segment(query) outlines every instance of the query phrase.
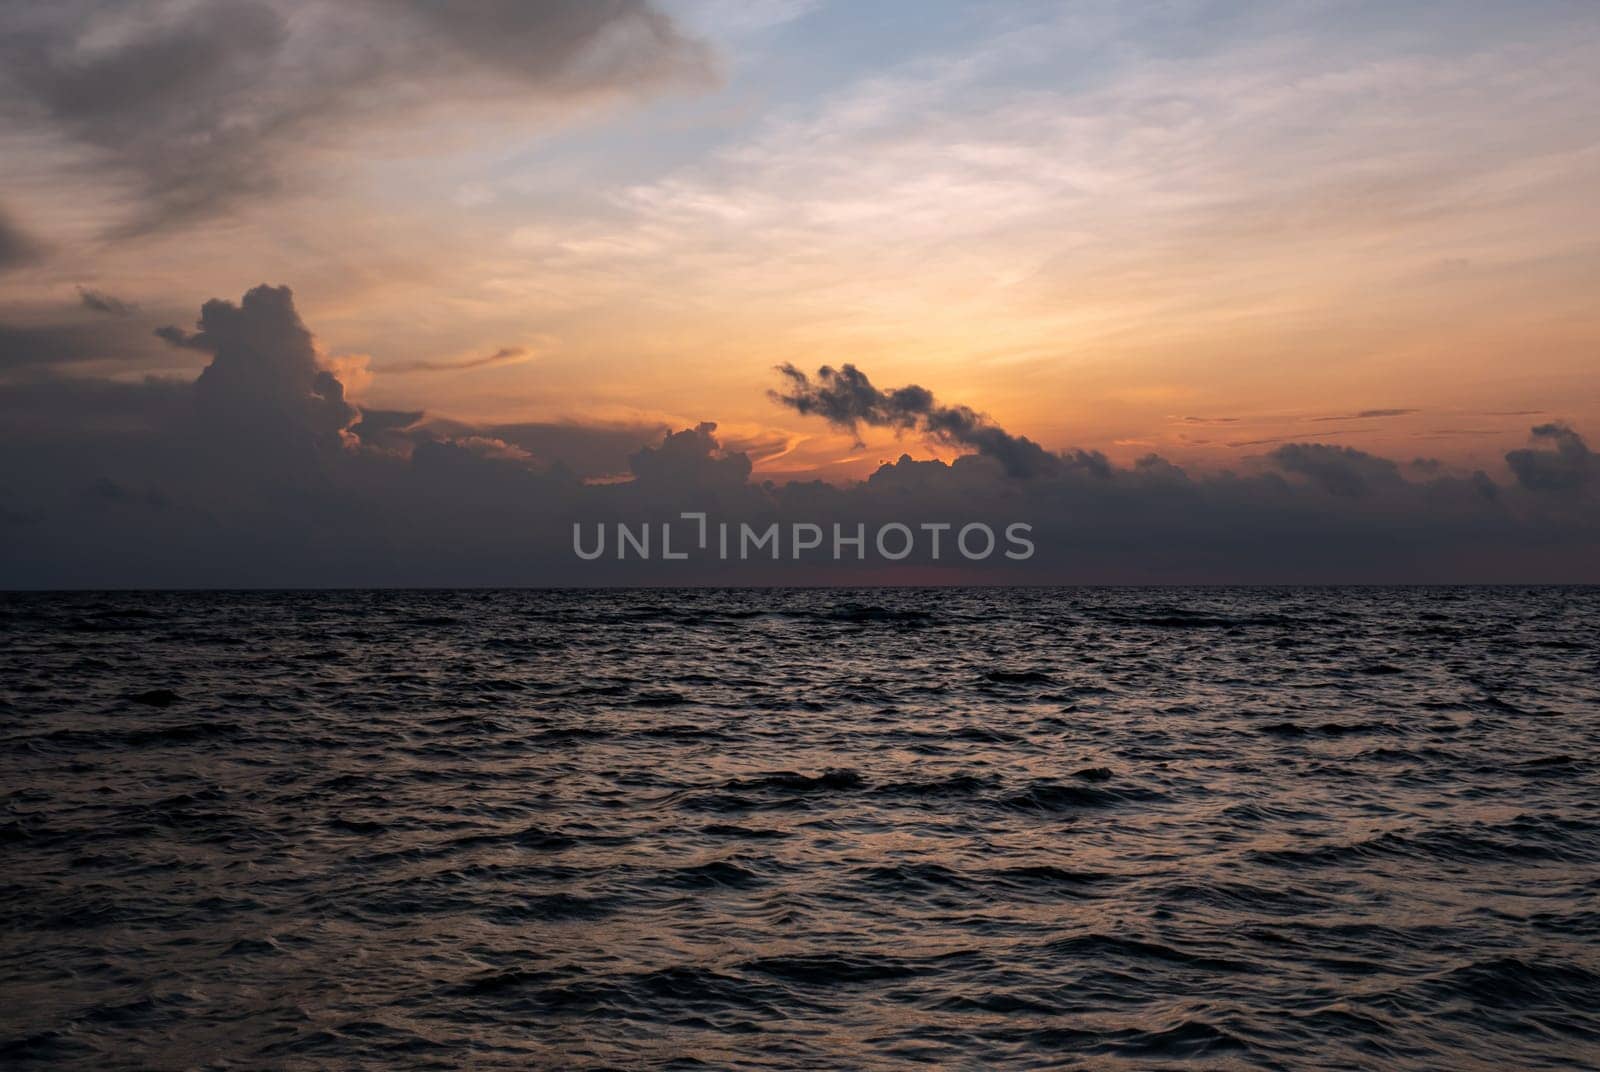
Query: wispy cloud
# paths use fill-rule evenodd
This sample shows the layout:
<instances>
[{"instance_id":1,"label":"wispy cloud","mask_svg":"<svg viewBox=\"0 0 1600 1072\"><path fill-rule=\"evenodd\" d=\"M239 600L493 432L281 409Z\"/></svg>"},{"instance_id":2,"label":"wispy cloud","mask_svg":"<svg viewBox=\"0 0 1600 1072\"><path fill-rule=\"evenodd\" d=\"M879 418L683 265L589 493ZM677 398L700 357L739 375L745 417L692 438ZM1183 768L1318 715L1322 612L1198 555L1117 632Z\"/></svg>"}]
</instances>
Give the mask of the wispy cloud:
<instances>
[{"instance_id":1,"label":"wispy cloud","mask_svg":"<svg viewBox=\"0 0 1600 1072\"><path fill-rule=\"evenodd\" d=\"M78 292L81 303L85 308L110 315L126 317L137 311L138 307L136 303L127 302L101 291L79 285Z\"/></svg>"},{"instance_id":2,"label":"wispy cloud","mask_svg":"<svg viewBox=\"0 0 1600 1072\"><path fill-rule=\"evenodd\" d=\"M453 361L421 361L387 364L376 370L385 374L403 374L423 372L441 372L462 371L525 362L533 356L531 351L521 345L501 348L484 356Z\"/></svg>"},{"instance_id":3,"label":"wispy cloud","mask_svg":"<svg viewBox=\"0 0 1600 1072\"><path fill-rule=\"evenodd\" d=\"M1404 408L1380 408L1362 410L1352 414L1320 416L1307 419L1313 422L1341 422L1355 420L1400 417L1420 413L1418 409Z\"/></svg>"},{"instance_id":4,"label":"wispy cloud","mask_svg":"<svg viewBox=\"0 0 1600 1072\"><path fill-rule=\"evenodd\" d=\"M706 84L711 76L710 52L647 0L547 0L536 4L499 0L451 5L409 0L386 4L280 3L269 0L204 0L179 6L148 0L131 3L18 0L0 12L0 81L11 101L5 116L9 123L47 132L92 150L97 166L125 176L139 196L118 232L132 236L205 218L244 202L281 192L312 162L367 129L400 130L388 117L403 114L410 125L452 103L471 103L479 118L507 103L524 112L684 81Z\"/></svg>"}]
</instances>

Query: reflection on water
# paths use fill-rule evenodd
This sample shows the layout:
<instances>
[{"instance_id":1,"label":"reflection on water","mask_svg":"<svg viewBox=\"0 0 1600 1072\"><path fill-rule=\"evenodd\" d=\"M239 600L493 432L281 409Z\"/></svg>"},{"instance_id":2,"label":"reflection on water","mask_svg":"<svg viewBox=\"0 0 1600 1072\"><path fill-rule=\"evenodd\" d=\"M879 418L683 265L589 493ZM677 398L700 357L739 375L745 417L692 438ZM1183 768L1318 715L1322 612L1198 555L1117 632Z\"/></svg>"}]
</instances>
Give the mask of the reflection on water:
<instances>
[{"instance_id":1,"label":"reflection on water","mask_svg":"<svg viewBox=\"0 0 1600 1072\"><path fill-rule=\"evenodd\" d=\"M667 1068L1128 1067L1190 1058L1207 1067L1462 1069L1595 1067L1600 820L1598 590L1137 590L481 592L0 596L0 854L0 1062L9 1068Z\"/></svg>"}]
</instances>

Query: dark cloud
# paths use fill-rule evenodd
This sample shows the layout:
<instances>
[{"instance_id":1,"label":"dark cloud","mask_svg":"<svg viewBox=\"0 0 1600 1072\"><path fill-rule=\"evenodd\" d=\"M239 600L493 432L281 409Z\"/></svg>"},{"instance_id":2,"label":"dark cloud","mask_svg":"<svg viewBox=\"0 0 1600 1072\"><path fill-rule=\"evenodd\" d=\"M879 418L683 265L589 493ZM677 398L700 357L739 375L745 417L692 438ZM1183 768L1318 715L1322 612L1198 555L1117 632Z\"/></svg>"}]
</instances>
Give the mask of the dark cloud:
<instances>
[{"instance_id":1,"label":"dark cloud","mask_svg":"<svg viewBox=\"0 0 1600 1072\"><path fill-rule=\"evenodd\" d=\"M1309 443L1291 443L1279 447L1268 455L1271 461L1286 472L1304 476L1331 495L1350 497L1365 496L1386 486L1393 486L1401 480L1399 468L1394 462L1348 447Z\"/></svg>"},{"instance_id":2,"label":"dark cloud","mask_svg":"<svg viewBox=\"0 0 1600 1072\"><path fill-rule=\"evenodd\" d=\"M98 152L97 167L110 167L139 187L141 206L123 230L135 233L216 213L243 199L270 194L295 177L305 159L347 137L353 124L401 121L454 96L536 102L602 91L630 90L705 74L709 63L704 47L680 35L671 20L645 0L350 0L291 4L277 0L205 0L180 6L151 0L116 4L84 0L14 0L0 8L0 86L9 100L0 117L58 132Z\"/></svg>"},{"instance_id":3,"label":"dark cloud","mask_svg":"<svg viewBox=\"0 0 1600 1072\"><path fill-rule=\"evenodd\" d=\"M22 367L86 360L95 352L88 334L70 325L25 326L0 323L0 371L13 371Z\"/></svg>"},{"instance_id":4,"label":"dark cloud","mask_svg":"<svg viewBox=\"0 0 1600 1072\"><path fill-rule=\"evenodd\" d=\"M199 417L235 435L264 432L273 443L290 440L324 450L338 447L360 414L344 397L344 387L332 372L320 366L313 338L296 313L290 288L260 285L247 292L240 304L214 298L203 305L197 331L186 337L185 345L215 355L194 384Z\"/></svg>"},{"instance_id":5,"label":"dark cloud","mask_svg":"<svg viewBox=\"0 0 1600 1072\"><path fill-rule=\"evenodd\" d=\"M1122 466L1093 451L1060 451L1022 481L1000 431L964 407L940 405L924 388L878 391L858 369L789 379L791 406L848 428L870 423L961 443L972 451L950 463L902 457L855 484L756 481L748 452L721 439L710 421L683 430L532 424L475 427L409 410L358 410L319 353L286 288L261 286L238 301L207 301L194 328L171 334L211 360L197 378L126 382L40 373L0 384L0 587L117 586L473 585L924 582L1000 583L1600 581L1600 500L1593 456L1575 430L1554 423L1534 429L1535 445L1506 456L1513 479L1500 484L1485 473L1458 474L1433 459L1403 464L1328 444L1284 444L1240 472L1190 472L1154 454ZM574 524L592 547L596 526L651 526L652 546L661 551L660 524L675 523L674 550L688 550L698 536L682 512L706 512L710 547L719 521L784 531L784 554L681 561L618 559L614 541L600 559L582 562L572 550ZM901 568L875 555L796 562L788 552L791 526L817 524L830 544L836 522L847 537L891 523L950 525L938 560L924 541ZM1038 555L1026 562L971 562L953 553L950 534L967 524L1005 525L1030 524ZM145 340L145 324L83 311L93 324ZM589 473L621 479L587 483Z\"/></svg>"},{"instance_id":6,"label":"dark cloud","mask_svg":"<svg viewBox=\"0 0 1600 1072\"><path fill-rule=\"evenodd\" d=\"M688 492L743 487L750 476L752 465L747 455L736 452L724 452L715 436L717 425L712 422L703 422L694 428L668 433L658 446L641 448L629 458L630 469L641 485L652 490L663 489Z\"/></svg>"},{"instance_id":7,"label":"dark cloud","mask_svg":"<svg viewBox=\"0 0 1600 1072\"><path fill-rule=\"evenodd\" d=\"M452 47L470 62L486 65L523 84L581 90L602 86L650 83L704 71L710 59L704 46L685 37L668 16L645 0L475 0L467 2L436 0L400 0L379 6L407 11L415 20L417 31L429 40Z\"/></svg>"},{"instance_id":8,"label":"dark cloud","mask_svg":"<svg viewBox=\"0 0 1600 1072\"><path fill-rule=\"evenodd\" d=\"M274 136L306 118L309 103L282 93L272 76L289 36L285 19L270 4L222 0L179 12L82 3L9 5L0 32L7 44L2 56L14 107L27 109L23 117L57 130L101 152L106 163L136 178L148 201L134 229L203 214L241 196L266 192L277 186L279 168ZM110 43L94 44L95 34L117 24L126 30L131 15L137 29L113 36Z\"/></svg>"},{"instance_id":9,"label":"dark cloud","mask_svg":"<svg viewBox=\"0 0 1600 1072\"><path fill-rule=\"evenodd\" d=\"M660 444L671 429L661 424L589 425L570 423L525 422L492 425L484 429L485 434L515 445L540 462L560 467L581 479L608 478L630 473L630 459L643 448Z\"/></svg>"},{"instance_id":10,"label":"dark cloud","mask_svg":"<svg viewBox=\"0 0 1600 1072\"><path fill-rule=\"evenodd\" d=\"M55 367L103 362L131 365L159 361L162 349L141 331L128 331L130 322L125 318L109 318L81 305L74 308L38 308L21 311L14 318L0 323L0 376L31 370L37 371Z\"/></svg>"},{"instance_id":11,"label":"dark cloud","mask_svg":"<svg viewBox=\"0 0 1600 1072\"><path fill-rule=\"evenodd\" d=\"M503 457L516 456L531 465L561 472L579 480L628 478L632 473L631 460L643 449L660 447L671 428L662 424L584 424L568 422L525 422L479 425L427 415L422 411L373 410L363 408L350 431L363 446L408 456L418 443L499 443L498 453Z\"/></svg>"},{"instance_id":12,"label":"dark cloud","mask_svg":"<svg viewBox=\"0 0 1600 1072\"><path fill-rule=\"evenodd\" d=\"M820 416L833 426L855 432L862 424L906 430L914 429L934 406L932 392L915 385L884 392L874 387L865 375L848 363L838 370L825 365L818 370L817 381L814 385L806 374L791 364L785 364L777 370L790 382L788 392L770 392L773 399L803 415Z\"/></svg>"},{"instance_id":13,"label":"dark cloud","mask_svg":"<svg viewBox=\"0 0 1600 1072\"><path fill-rule=\"evenodd\" d=\"M1600 463L1579 434L1565 423L1553 422L1534 427L1530 435L1535 442L1549 444L1552 449L1518 449L1507 453L1506 460L1521 486L1540 492L1561 492L1574 491L1595 483L1600 475Z\"/></svg>"},{"instance_id":14,"label":"dark cloud","mask_svg":"<svg viewBox=\"0 0 1600 1072\"><path fill-rule=\"evenodd\" d=\"M946 444L971 447L980 454L997 459L1009 476L1027 478L1058 472L1063 460L1025 437L1011 435L965 405L947 406L938 404L929 390L916 384L884 391L873 386L867 376L849 363L836 370L826 365L818 370L815 382L793 365L785 364L778 369L788 382L786 390L769 393L773 400L802 414L820 416L831 425L856 433L862 425L890 428L900 432L915 430Z\"/></svg>"},{"instance_id":15,"label":"dark cloud","mask_svg":"<svg viewBox=\"0 0 1600 1072\"><path fill-rule=\"evenodd\" d=\"M153 336L162 340L177 348L209 352L209 347L198 338L197 334L173 325L163 325L153 330Z\"/></svg>"},{"instance_id":16,"label":"dark cloud","mask_svg":"<svg viewBox=\"0 0 1600 1072\"><path fill-rule=\"evenodd\" d=\"M0 205L0 273L34 262L42 256L43 248L41 244L25 232L11 217L4 207Z\"/></svg>"},{"instance_id":17,"label":"dark cloud","mask_svg":"<svg viewBox=\"0 0 1600 1072\"><path fill-rule=\"evenodd\" d=\"M132 315L138 308L136 304L126 302L104 292L81 286L77 288L82 306L90 310L110 315L124 317Z\"/></svg>"},{"instance_id":18,"label":"dark cloud","mask_svg":"<svg viewBox=\"0 0 1600 1072\"><path fill-rule=\"evenodd\" d=\"M403 411L363 409L358 419L350 428L350 432L362 444L371 448L395 451L406 451L410 449L413 441L406 433L423 419L423 411Z\"/></svg>"},{"instance_id":19,"label":"dark cloud","mask_svg":"<svg viewBox=\"0 0 1600 1072\"><path fill-rule=\"evenodd\" d=\"M1 416L7 436L5 447L42 445L52 441L91 442L113 430L147 437L185 420L192 404L193 383L170 379L148 378L133 382L98 378L43 376L0 384Z\"/></svg>"}]
</instances>

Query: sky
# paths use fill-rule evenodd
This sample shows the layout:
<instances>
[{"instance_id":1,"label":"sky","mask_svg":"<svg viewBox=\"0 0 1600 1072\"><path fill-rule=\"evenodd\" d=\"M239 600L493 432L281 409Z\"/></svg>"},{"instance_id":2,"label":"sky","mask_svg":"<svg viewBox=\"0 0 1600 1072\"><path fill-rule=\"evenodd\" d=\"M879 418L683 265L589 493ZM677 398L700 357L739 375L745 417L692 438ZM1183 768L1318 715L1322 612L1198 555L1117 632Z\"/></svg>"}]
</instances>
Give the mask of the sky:
<instances>
[{"instance_id":1,"label":"sky","mask_svg":"<svg viewBox=\"0 0 1600 1072\"><path fill-rule=\"evenodd\" d=\"M1271 477L1315 486L1332 458L1373 482L1506 488L1518 525L1549 523L1546 494L1594 495L1587 436L1600 426L1600 126L1600 10L1590 0L1506 2L827 3L820 0L478 0L147 0L23 2L0 12L0 411L12 461L0 489L12 536L44 555L63 527L92 525L65 485L132 487L201 509L217 491L175 459L196 449L196 410L282 396L273 436L292 424L311 446L302 466L406 499L393 472L349 476L379 453L399 472L421 444L458 450L546 479L553 464L588 488L640 481L634 458L681 431L717 459L745 458L745 481L826 485L856 496L891 463L986 461L985 489L1063 476L1085 457L1105 472L1148 475L1154 460L1207 487ZM845 365L873 392L913 385L928 396L920 408L837 394ZM100 576L94 544L40 559L38 577ZM1477 545L1451 568L1468 575L1500 553ZM1410 492L1420 519L1436 520L1435 490ZM99 471L137 457L149 471L112 478ZM41 476L17 452L58 467Z\"/></svg>"}]
</instances>

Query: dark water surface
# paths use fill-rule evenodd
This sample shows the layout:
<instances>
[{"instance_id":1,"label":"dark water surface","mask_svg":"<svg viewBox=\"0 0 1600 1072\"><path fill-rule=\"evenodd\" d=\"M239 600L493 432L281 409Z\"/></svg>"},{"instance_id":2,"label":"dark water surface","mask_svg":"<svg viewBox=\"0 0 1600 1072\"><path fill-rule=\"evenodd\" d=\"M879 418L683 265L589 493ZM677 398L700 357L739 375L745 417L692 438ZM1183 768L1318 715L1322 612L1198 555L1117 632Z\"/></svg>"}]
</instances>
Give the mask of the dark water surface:
<instances>
[{"instance_id":1,"label":"dark water surface","mask_svg":"<svg viewBox=\"0 0 1600 1072\"><path fill-rule=\"evenodd\" d=\"M1059 590L258 593L0 596L0 1066L8 1068L1144 1068L1184 1062L1206 1068L1595 1069L1600 1020L1600 589L1089 589Z\"/></svg>"}]
</instances>

